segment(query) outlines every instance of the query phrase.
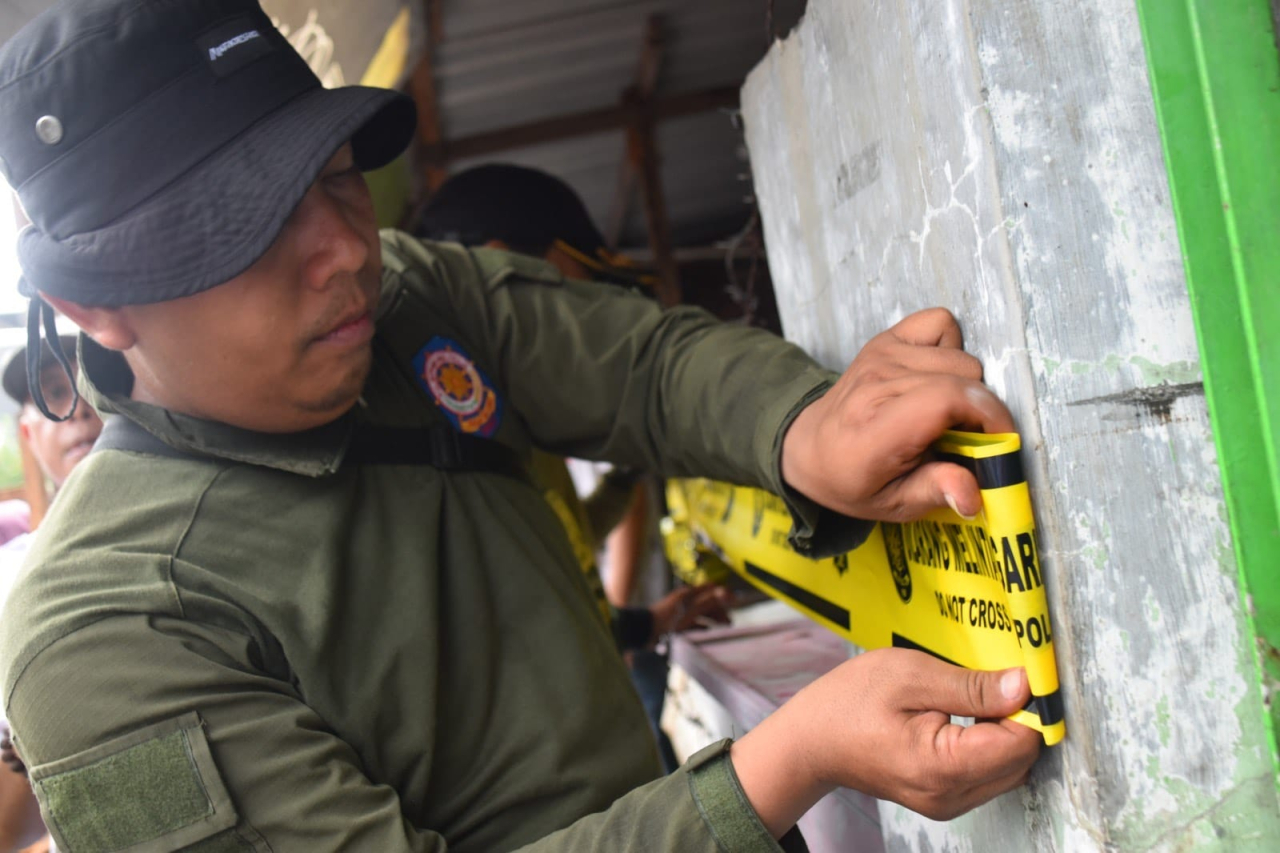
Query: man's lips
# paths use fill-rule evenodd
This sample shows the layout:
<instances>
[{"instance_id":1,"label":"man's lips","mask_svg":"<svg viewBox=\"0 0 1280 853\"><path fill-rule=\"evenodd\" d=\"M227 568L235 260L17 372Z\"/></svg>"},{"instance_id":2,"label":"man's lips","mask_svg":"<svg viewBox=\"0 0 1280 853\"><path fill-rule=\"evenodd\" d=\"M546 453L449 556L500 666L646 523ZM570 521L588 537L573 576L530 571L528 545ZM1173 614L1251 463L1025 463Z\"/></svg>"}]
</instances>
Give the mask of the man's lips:
<instances>
[{"instance_id":1,"label":"man's lips","mask_svg":"<svg viewBox=\"0 0 1280 853\"><path fill-rule=\"evenodd\" d=\"M372 337L373 327L371 312L366 310L360 313L348 316L340 320L333 328L318 339L319 343L346 345L364 343Z\"/></svg>"}]
</instances>

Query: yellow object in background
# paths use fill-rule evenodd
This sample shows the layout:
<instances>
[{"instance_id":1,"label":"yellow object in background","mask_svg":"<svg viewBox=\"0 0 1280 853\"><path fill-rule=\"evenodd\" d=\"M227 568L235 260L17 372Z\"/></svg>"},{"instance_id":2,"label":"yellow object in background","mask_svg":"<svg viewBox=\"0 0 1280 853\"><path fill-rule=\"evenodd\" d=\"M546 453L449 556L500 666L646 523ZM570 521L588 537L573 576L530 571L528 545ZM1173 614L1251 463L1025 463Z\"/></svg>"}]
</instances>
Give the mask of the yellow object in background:
<instances>
[{"instance_id":1,"label":"yellow object in background","mask_svg":"<svg viewBox=\"0 0 1280 853\"><path fill-rule=\"evenodd\" d=\"M391 89L397 87L405 76L411 40L411 19L409 7L403 6L385 33L378 48L361 77L361 85ZM385 166L365 175L373 199L379 228L399 227L409 202L412 184L409 160L405 154Z\"/></svg>"},{"instance_id":2,"label":"yellow object in background","mask_svg":"<svg viewBox=\"0 0 1280 853\"><path fill-rule=\"evenodd\" d=\"M385 33L379 46L362 75L360 85L390 89L396 87L404 76L409 53L411 37L411 19L409 7L403 6Z\"/></svg>"},{"instance_id":3,"label":"yellow object in background","mask_svg":"<svg viewBox=\"0 0 1280 853\"><path fill-rule=\"evenodd\" d=\"M663 524L668 553L677 572L687 580L716 580L726 565L763 591L785 601L863 648L900 647L919 649L961 666L985 671L1025 666L1032 694L1030 704L1010 718L1041 732L1048 746L1060 742L1065 735L1051 624L1043 584L1029 492L1019 459L1020 439L1016 434L947 433L933 448L937 457L973 470L982 491L983 511L971 522L949 510L935 511L922 520L905 524L879 523L861 547L831 559L813 560L800 555L787 543L792 520L781 498L763 491L705 480L671 480L667 492L670 516Z\"/></svg>"}]
</instances>

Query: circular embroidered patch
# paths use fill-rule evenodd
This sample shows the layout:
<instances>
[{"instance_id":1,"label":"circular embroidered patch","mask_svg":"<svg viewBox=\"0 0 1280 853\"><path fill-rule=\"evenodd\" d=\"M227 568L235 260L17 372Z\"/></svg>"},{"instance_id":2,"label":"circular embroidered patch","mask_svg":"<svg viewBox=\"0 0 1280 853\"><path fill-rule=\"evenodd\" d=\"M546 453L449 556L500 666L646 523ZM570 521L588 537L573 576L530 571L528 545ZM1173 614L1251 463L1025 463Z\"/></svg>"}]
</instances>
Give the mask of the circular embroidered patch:
<instances>
[{"instance_id":1,"label":"circular embroidered patch","mask_svg":"<svg viewBox=\"0 0 1280 853\"><path fill-rule=\"evenodd\" d=\"M493 387L493 383L474 363L459 343L436 335L416 355L413 362L416 378L457 430L463 433L489 437L495 433L501 421L502 402Z\"/></svg>"}]
</instances>

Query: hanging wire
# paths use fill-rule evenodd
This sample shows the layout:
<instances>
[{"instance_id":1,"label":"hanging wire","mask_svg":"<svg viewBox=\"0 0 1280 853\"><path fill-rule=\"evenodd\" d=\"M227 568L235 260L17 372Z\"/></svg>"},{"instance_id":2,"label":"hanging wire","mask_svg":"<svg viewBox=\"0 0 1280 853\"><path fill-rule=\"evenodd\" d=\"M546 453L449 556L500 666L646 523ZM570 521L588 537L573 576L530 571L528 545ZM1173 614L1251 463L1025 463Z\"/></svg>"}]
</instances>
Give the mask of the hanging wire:
<instances>
[{"instance_id":1,"label":"hanging wire","mask_svg":"<svg viewBox=\"0 0 1280 853\"><path fill-rule=\"evenodd\" d=\"M726 293L742 313L741 324L750 326L754 324L759 302L755 289L761 253L760 249L759 230L760 221L758 208L753 206L751 216L746 224L729 242L726 248L725 265L728 282L725 287ZM745 284L739 281L736 268L738 252L744 243L748 241L752 252L751 264Z\"/></svg>"}]
</instances>

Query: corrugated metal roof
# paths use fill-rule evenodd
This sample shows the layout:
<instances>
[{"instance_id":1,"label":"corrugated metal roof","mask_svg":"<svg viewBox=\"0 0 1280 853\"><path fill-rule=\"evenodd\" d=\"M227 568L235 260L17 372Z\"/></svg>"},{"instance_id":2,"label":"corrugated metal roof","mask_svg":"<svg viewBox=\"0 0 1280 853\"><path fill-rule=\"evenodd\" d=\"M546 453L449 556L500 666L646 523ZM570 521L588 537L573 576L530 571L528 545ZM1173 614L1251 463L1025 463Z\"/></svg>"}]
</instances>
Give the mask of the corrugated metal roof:
<instances>
[{"instance_id":1,"label":"corrugated metal roof","mask_svg":"<svg viewBox=\"0 0 1280 853\"><path fill-rule=\"evenodd\" d=\"M657 135L662 158L663 189L675 242L679 245L705 245L739 229L751 213L746 200L750 187L739 178L749 170L738 153L740 135L725 112L712 112L673 120L660 124ZM577 190L600 228L606 229L613 210L619 167L625 143L622 131L616 131L514 150L490 157L457 163L454 170L498 160L542 169L562 178ZM621 244L628 246L647 245L639 193L634 194Z\"/></svg>"},{"instance_id":2,"label":"corrugated metal roof","mask_svg":"<svg viewBox=\"0 0 1280 853\"><path fill-rule=\"evenodd\" d=\"M529 18L517 23L496 15L489 27L478 27L473 2L445 3L445 36L436 59L436 76L448 136L459 136L617 103L621 92L633 79L648 15L662 14L667 41L657 91L668 94L739 84L766 49L762 7L735 0L701 0L695 3L656 0L610 4L580 1L534 3L530 6L560 7L560 14ZM481 2L478 7L499 5Z\"/></svg>"},{"instance_id":3,"label":"corrugated metal roof","mask_svg":"<svg viewBox=\"0 0 1280 853\"><path fill-rule=\"evenodd\" d=\"M738 85L767 49L766 0L749 3L733 0L443 0L444 38L436 52L435 70L444 136L449 139L617 105L624 89L633 83L647 20L651 14L663 15L665 42L657 89L659 97ZM749 216L748 189L739 178L747 170L739 155L740 137L726 112L717 111L665 121L658 132L665 195L676 245L703 244L738 229ZM498 160L538 167L564 178L576 188L603 229L610 219L624 147L623 133L615 131L523 148L454 165L454 169ZM804 0L776 0L775 27L782 32L799 20ZM623 233L622 245L645 245L646 239L638 196Z\"/></svg>"},{"instance_id":4,"label":"corrugated metal roof","mask_svg":"<svg viewBox=\"0 0 1280 853\"><path fill-rule=\"evenodd\" d=\"M662 14L666 39L657 90L659 96L737 86L767 49L766 18L771 0L441 0L445 33L435 63L443 129L447 140L615 105L634 77L647 17ZM658 132L665 194L676 245L701 244L734 231L750 214L743 198L749 191L737 177L747 171L739 158L740 138L725 112L711 112L663 122ZM485 156L484 161L504 160L542 168L566 179L580 192L601 228L608 226L624 150L623 133L611 131ZM0 38L7 38L48 4L50 0L6 0L0 7ZM772 0L776 30L782 33L799 19L805 0ZM646 241L638 195L623 233L623 246L640 246ZM328 36L341 43L343 28L329 20L334 2L325 3ZM275 8L287 7L300 16L308 3L276 0ZM350 0L351 13L361 15L362 3ZM404 0L415 9L423 0Z\"/></svg>"}]
</instances>

